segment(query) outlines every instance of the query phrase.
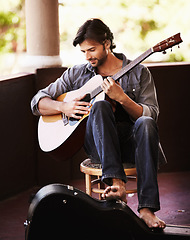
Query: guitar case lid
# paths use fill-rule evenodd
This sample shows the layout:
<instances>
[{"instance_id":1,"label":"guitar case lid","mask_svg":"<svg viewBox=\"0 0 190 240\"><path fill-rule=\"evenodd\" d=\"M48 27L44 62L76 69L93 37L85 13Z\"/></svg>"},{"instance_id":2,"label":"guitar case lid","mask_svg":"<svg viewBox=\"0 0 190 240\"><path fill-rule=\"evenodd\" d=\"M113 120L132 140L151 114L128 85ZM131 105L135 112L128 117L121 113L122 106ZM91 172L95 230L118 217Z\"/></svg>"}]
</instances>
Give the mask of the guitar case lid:
<instances>
[{"instance_id":1,"label":"guitar case lid","mask_svg":"<svg viewBox=\"0 0 190 240\"><path fill-rule=\"evenodd\" d=\"M93 198L81 191L69 185L57 184L52 184L44 187L39 190L33 199L29 207L27 219L25 223L25 240L45 240L50 239L54 240L71 238L81 237L85 239L93 237L94 238L104 238L115 237L119 238L121 237L130 240L142 239L143 236L147 239L170 239L170 235L174 239L188 239L190 238L175 238L176 236L172 234L168 235L161 231L156 232L147 227L145 223L135 215L135 214L123 201L112 201L98 200Z\"/></svg>"}]
</instances>

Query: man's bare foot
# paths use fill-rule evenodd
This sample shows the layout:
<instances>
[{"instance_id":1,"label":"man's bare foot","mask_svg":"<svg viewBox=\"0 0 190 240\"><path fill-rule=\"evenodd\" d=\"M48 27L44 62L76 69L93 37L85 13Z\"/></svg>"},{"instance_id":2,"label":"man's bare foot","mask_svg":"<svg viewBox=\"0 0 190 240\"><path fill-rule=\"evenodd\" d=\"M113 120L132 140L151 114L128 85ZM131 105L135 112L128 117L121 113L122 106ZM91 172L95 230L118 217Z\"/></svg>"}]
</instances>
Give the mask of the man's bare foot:
<instances>
[{"instance_id":1,"label":"man's bare foot","mask_svg":"<svg viewBox=\"0 0 190 240\"><path fill-rule=\"evenodd\" d=\"M142 208L141 210L140 208L139 214L140 212L139 216L147 225L150 228L160 228L164 229L166 226L165 222L161 220L148 208Z\"/></svg>"},{"instance_id":2,"label":"man's bare foot","mask_svg":"<svg viewBox=\"0 0 190 240\"><path fill-rule=\"evenodd\" d=\"M111 186L109 186L105 189L103 195L102 193L102 198L107 200L118 199L124 201L126 203L127 203L126 194L126 186L125 182L124 182L120 179L113 179L113 185Z\"/></svg>"}]
</instances>

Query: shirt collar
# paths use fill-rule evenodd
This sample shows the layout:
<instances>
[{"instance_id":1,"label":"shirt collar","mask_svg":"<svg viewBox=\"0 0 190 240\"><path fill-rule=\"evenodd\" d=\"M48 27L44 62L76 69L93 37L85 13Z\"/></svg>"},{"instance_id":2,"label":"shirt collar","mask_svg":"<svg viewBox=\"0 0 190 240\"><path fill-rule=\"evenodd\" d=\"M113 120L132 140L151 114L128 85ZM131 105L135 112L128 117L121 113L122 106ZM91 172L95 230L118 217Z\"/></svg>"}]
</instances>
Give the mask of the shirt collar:
<instances>
[{"instance_id":1,"label":"shirt collar","mask_svg":"<svg viewBox=\"0 0 190 240\"><path fill-rule=\"evenodd\" d=\"M115 56L120 59L123 60L123 66L122 67L126 66L129 62L129 61L123 53L114 53Z\"/></svg>"},{"instance_id":2,"label":"shirt collar","mask_svg":"<svg viewBox=\"0 0 190 240\"><path fill-rule=\"evenodd\" d=\"M95 72L95 68L93 67L92 66L89 62L86 67L86 73L88 71L96 73Z\"/></svg>"}]
</instances>

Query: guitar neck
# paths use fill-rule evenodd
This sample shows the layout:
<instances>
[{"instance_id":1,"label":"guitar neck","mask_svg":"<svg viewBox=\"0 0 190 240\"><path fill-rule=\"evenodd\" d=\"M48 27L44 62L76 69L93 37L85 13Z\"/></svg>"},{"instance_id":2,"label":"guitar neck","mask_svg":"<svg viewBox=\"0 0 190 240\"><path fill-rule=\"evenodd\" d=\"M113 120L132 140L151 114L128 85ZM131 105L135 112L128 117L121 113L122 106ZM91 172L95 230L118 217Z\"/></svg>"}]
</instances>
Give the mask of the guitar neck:
<instances>
[{"instance_id":1,"label":"guitar neck","mask_svg":"<svg viewBox=\"0 0 190 240\"><path fill-rule=\"evenodd\" d=\"M116 81L120 78L125 74L131 70L140 63L148 57L154 52L152 49L153 48L150 48L134 60L132 61L123 68L118 72L111 77ZM91 99L98 95L99 93L103 91L101 87L102 86L99 86L93 90L90 94Z\"/></svg>"},{"instance_id":2,"label":"guitar neck","mask_svg":"<svg viewBox=\"0 0 190 240\"><path fill-rule=\"evenodd\" d=\"M140 63L152 54L153 52L152 48L150 48L134 60L132 61L123 68L118 72L114 75L111 77L116 81L120 78L125 74L131 70Z\"/></svg>"}]
</instances>

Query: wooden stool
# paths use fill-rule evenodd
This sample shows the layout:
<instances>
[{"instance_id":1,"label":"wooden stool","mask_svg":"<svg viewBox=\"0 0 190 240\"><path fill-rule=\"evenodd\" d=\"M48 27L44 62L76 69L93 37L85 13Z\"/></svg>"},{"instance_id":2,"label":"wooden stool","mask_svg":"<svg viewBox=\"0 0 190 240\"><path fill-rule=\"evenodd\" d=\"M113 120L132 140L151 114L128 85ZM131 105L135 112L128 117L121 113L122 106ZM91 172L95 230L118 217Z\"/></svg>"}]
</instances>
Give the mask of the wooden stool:
<instances>
[{"instance_id":1,"label":"wooden stool","mask_svg":"<svg viewBox=\"0 0 190 240\"><path fill-rule=\"evenodd\" d=\"M86 192L87 194L91 196L92 194L92 192L100 194L99 195L99 199L101 199L101 194L103 193L104 189L101 188L101 184L102 168L101 164L97 163L93 163L91 159L85 159L80 165L80 171L84 173L85 174ZM124 166L124 170L128 180L136 181L136 175L137 177L136 169L133 164L124 163L123 166ZM137 189L129 189L131 190L126 190L126 192L127 194L132 193L136 193L137 191ZM98 184L98 187L96 188L92 187L93 184ZM92 177L95 176L95 180L92 180Z\"/></svg>"}]
</instances>

